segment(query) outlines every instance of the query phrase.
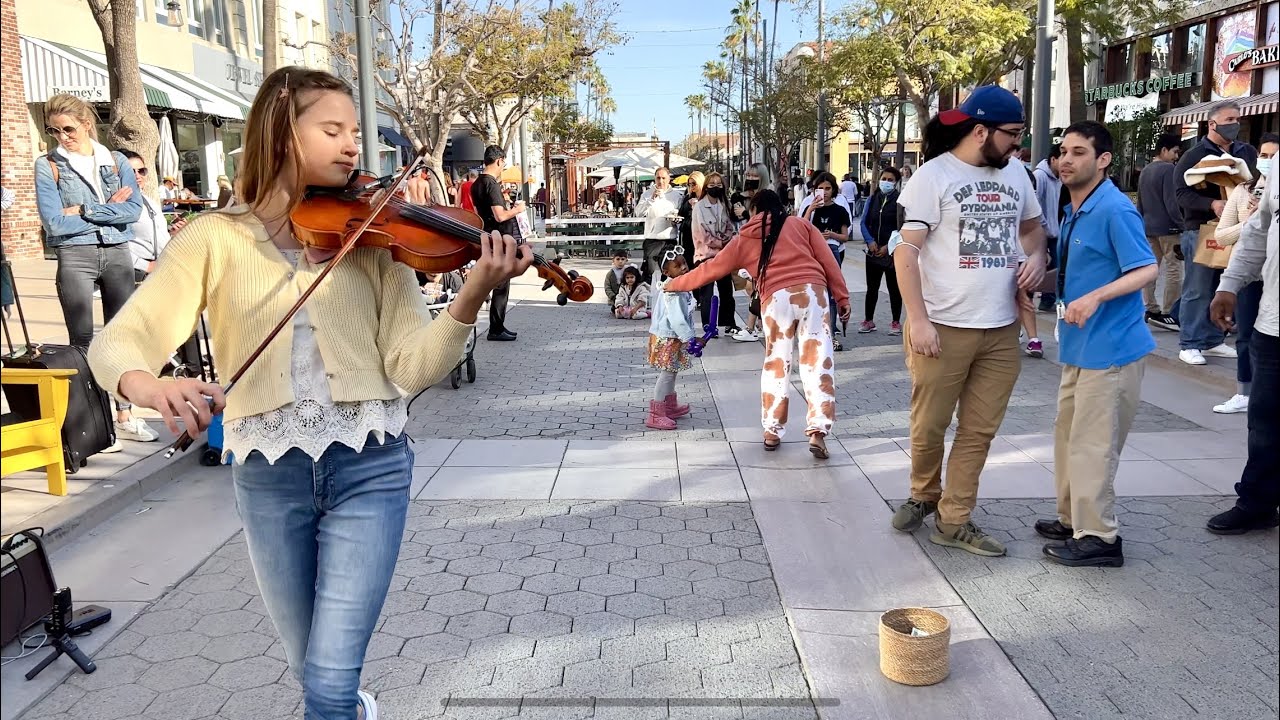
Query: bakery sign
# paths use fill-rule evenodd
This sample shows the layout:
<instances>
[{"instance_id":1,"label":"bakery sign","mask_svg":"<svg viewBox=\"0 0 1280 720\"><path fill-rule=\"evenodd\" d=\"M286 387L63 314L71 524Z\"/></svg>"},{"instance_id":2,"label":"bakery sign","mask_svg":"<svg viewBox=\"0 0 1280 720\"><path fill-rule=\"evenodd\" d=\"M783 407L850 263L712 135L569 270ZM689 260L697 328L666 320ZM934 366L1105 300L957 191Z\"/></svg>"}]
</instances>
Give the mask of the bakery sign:
<instances>
[{"instance_id":1,"label":"bakery sign","mask_svg":"<svg viewBox=\"0 0 1280 720\"><path fill-rule=\"evenodd\" d=\"M1108 100L1126 97L1139 97L1149 94L1154 94L1165 91L1194 87L1196 73L1191 71L1170 75L1156 76L1143 80L1138 80L1119 83L1084 90L1086 104L1093 104L1103 100Z\"/></svg>"},{"instance_id":2,"label":"bakery sign","mask_svg":"<svg viewBox=\"0 0 1280 720\"><path fill-rule=\"evenodd\" d=\"M1280 64L1280 44L1273 44L1268 46L1245 51L1238 53L1227 60L1226 69L1227 73L1251 71L1256 68L1272 65Z\"/></svg>"}]
</instances>

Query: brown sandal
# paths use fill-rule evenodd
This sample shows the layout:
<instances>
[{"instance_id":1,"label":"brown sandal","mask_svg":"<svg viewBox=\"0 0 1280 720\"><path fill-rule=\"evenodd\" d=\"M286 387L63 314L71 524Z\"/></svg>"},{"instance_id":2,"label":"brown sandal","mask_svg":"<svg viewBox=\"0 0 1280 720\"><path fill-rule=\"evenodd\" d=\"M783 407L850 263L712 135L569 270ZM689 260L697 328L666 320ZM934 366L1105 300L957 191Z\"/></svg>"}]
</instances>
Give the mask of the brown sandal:
<instances>
[{"instance_id":1,"label":"brown sandal","mask_svg":"<svg viewBox=\"0 0 1280 720\"><path fill-rule=\"evenodd\" d=\"M825 444L825 437L821 434L814 434L810 436L809 445L810 452L818 459L825 460L829 458L829 453Z\"/></svg>"},{"instance_id":2,"label":"brown sandal","mask_svg":"<svg viewBox=\"0 0 1280 720\"><path fill-rule=\"evenodd\" d=\"M764 449L767 451L775 451L780 447L781 443L780 438L766 436L763 441Z\"/></svg>"}]
</instances>

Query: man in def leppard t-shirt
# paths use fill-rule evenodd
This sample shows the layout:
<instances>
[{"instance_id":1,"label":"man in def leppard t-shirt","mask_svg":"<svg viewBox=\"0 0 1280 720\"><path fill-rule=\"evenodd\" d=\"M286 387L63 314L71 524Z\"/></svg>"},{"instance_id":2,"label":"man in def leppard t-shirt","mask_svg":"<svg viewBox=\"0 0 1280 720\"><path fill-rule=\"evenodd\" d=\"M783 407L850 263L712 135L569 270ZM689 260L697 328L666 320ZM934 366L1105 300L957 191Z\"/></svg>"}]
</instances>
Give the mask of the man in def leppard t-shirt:
<instances>
[{"instance_id":1,"label":"man in def leppard t-shirt","mask_svg":"<svg viewBox=\"0 0 1280 720\"><path fill-rule=\"evenodd\" d=\"M899 201L906 214L894 260L907 317L904 336L907 366L912 378L910 429L912 451L911 498L896 511L891 524L903 532L917 529L928 515L937 512L937 529L930 541L988 557L1006 554L1003 544L981 531L970 519L989 446L1002 420L1019 371L1018 304L1029 302L1025 291L1037 288L1046 270L1046 237L1039 220L1041 213L1029 176L1020 163L1009 163L1026 129L1022 105L1012 93L995 85L977 88L960 107L937 115L925 129L925 162L903 188ZM960 411L944 489L941 481L945 434L958 407Z\"/></svg>"}]
</instances>

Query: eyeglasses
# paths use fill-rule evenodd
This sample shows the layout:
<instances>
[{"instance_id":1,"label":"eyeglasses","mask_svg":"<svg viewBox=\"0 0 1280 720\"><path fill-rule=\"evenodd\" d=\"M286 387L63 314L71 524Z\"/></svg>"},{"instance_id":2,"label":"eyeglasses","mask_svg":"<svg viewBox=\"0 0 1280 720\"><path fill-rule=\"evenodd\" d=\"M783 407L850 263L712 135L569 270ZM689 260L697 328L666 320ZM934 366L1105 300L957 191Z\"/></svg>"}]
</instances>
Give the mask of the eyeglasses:
<instances>
[{"instance_id":1,"label":"eyeglasses","mask_svg":"<svg viewBox=\"0 0 1280 720\"><path fill-rule=\"evenodd\" d=\"M1016 140L1020 140L1026 134L1026 129L1022 128L1016 131L996 126L991 126L991 129L1008 135Z\"/></svg>"},{"instance_id":2,"label":"eyeglasses","mask_svg":"<svg viewBox=\"0 0 1280 720\"><path fill-rule=\"evenodd\" d=\"M146 177L149 173L149 169L145 167L141 168L135 169L135 173L137 176Z\"/></svg>"},{"instance_id":3,"label":"eyeglasses","mask_svg":"<svg viewBox=\"0 0 1280 720\"><path fill-rule=\"evenodd\" d=\"M78 128L75 126L67 126L60 128L50 126L45 128L45 132L49 135L57 136L58 135L74 135L78 132Z\"/></svg>"}]
</instances>

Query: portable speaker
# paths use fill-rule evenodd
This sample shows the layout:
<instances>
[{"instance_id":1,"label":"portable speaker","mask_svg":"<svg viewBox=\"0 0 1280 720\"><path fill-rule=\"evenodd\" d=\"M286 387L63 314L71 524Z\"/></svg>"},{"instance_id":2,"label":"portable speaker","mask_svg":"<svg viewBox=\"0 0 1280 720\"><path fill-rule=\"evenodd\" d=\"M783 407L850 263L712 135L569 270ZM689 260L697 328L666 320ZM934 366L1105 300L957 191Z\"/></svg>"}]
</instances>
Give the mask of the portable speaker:
<instances>
[{"instance_id":1,"label":"portable speaker","mask_svg":"<svg viewBox=\"0 0 1280 720\"><path fill-rule=\"evenodd\" d=\"M39 534L31 530L21 530L4 540L0 547L0 645L7 645L27 629L39 622L53 611L53 596L57 589L50 563Z\"/></svg>"}]
</instances>

